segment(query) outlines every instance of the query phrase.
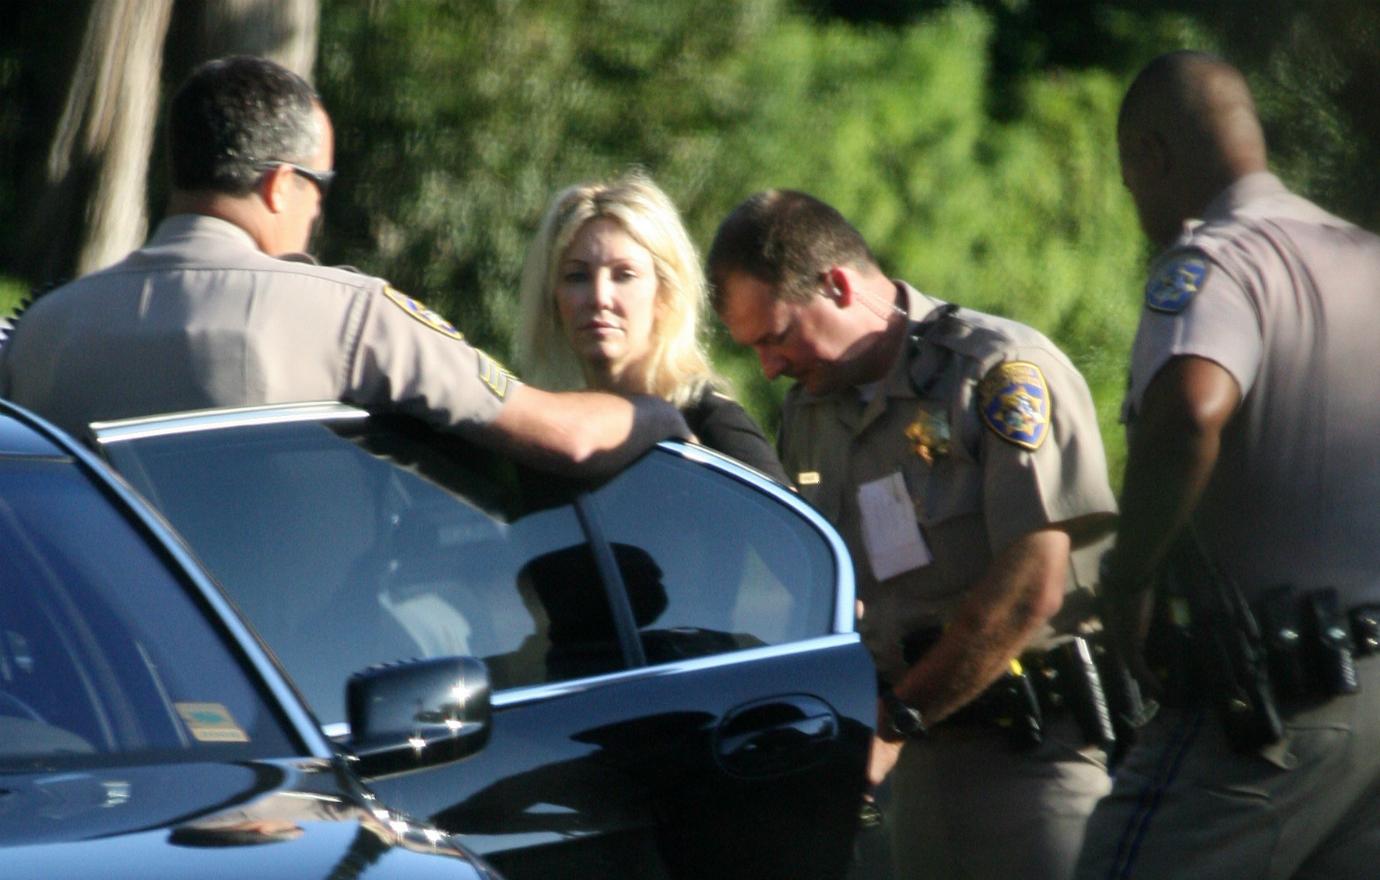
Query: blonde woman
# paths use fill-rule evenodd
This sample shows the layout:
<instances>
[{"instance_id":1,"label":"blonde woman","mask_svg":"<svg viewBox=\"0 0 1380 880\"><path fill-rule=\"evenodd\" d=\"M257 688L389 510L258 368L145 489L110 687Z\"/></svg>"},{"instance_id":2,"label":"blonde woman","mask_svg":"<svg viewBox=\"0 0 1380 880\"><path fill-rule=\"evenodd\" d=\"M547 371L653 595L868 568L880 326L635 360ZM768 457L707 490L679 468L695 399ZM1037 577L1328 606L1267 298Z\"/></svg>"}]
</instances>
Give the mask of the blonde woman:
<instances>
[{"instance_id":1,"label":"blonde woman","mask_svg":"<svg viewBox=\"0 0 1380 880\"><path fill-rule=\"evenodd\" d=\"M700 260L670 199L647 176L632 174L612 182L579 184L560 192L549 207L527 257L523 273L516 357L521 376L538 387L556 389L590 388L629 394L652 394L677 406L701 443L736 458L781 481L788 481L773 449L743 408L718 390L723 384L711 367L698 334L707 299Z\"/></svg>"}]
</instances>

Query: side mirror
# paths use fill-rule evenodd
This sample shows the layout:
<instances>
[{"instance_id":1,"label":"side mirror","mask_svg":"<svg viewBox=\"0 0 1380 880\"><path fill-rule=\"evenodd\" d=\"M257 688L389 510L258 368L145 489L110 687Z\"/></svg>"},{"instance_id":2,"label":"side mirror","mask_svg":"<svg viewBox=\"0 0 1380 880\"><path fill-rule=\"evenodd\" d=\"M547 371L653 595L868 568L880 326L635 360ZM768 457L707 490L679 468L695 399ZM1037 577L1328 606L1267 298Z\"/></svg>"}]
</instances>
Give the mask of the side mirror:
<instances>
[{"instance_id":1,"label":"side mirror","mask_svg":"<svg viewBox=\"0 0 1380 880\"><path fill-rule=\"evenodd\" d=\"M482 661L472 657L445 657L377 666L351 675L347 685L346 702L351 734L349 747L356 759L355 770L368 779L455 761L479 751L486 744L490 730L491 692L488 671Z\"/></svg>"}]
</instances>

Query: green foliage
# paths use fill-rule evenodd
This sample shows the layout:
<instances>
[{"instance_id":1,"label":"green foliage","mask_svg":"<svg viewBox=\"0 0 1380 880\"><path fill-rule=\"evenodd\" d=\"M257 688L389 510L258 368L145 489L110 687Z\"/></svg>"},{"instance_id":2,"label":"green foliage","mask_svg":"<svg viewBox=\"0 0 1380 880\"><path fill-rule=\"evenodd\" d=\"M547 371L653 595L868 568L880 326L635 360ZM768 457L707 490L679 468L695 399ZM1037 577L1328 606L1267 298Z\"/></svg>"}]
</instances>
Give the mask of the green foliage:
<instances>
[{"instance_id":1,"label":"green foliage","mask_svg":"<svg viewBox=\"0 0 1380 880\"><path fill-rule=\"evenodd\" d=\"M340 184L329 199L322 254L386 277L454 319L479 344L506 356L524 251L548 199L563 186L642 165L677 199L695 241L706 246L722 216L752 191L774 186L804 188L835 204L860 227L890 272L939 297L1024 320L1051 335L1084 371L1095 394L1115 476L1123 444L1116 418L1146 249L1117 178L1112 132L1116 104L1130 76L1154 54L1183 46L1219 50L1245 70L1257 94L1277 169L1290 184L1328 207L1373 227L1380 225L1380 118L1373 106L1380 78L1380 5L1371 0L1060 0L709 0L655 3L633 0L322 0L318 84L336 121ZM18 4L0 41L0 260L14 272L52 125L82 31L38 4ZM716 363L770 430L788 382L764 383L751 353L734 347L711 319ZM0 285L0 309L24 289Z\"/></svg>"},{"instance_id":2,"label":"green foliage","mask_svg":"<svg viewBox=\"0 0 1380 880\"><path fill-rule=\"evenodd\" d=\"M0 276L0 316L10 316L15 312L21 301L29 295L29 287L18 279L4 276Z\"/></svg>"},{"instance_id":3,"label":"green foliage","mask_svg":"<svg viewBox=\"0 0 1380 880\"><path fill-rule=\"evenodd\" d=\"M519 4L502 0L448 3L422 2L331 5L324 16L320 86L338 122L339 164L349 202L330 206L331 256L380 272L460 320L474 339L502 353L512 321L518 272L530 237L548 200L559 188L586 178L608 176L631 164L645 165L672 193L690 190L714 173L720 118L717 77L723 55L742 50L755 35L770 3L724 1L666 6L616 0Z\"/></svg>"},{"instance_id":4,"label":"green foliage","mask_svg":"<svg viewBox=\"0 0 1380 880\"><path fill-rule=\"evenodd\" d=\"M1026 321L1052 335L1086 373L1100 405L1107 444L1119 462L1121 439L1115 419L1135 315L1142 249L1130 202L1121 192L1112 133L1123 80L1107 72L1055 70L1003 81L1002 101L994 101L991 71L992 16L967 5L939 10L901 28L812 20L773 0L720 0L685 7L620 0L515 4L501 0L461 3L425 2L330 5L325 9L320 84L336 119L342 186L330 204L327 256L385 275L449 315L482 345L506 354L521 260L543 208L558 188L636 165L646 168L678 201L694 240L706 247L720 219L749 193L772 186L806 189L834 204L861 229L888 270L941 298ZM788 382L764 383L752 355L716 333L715 360L770 430Z\"/></svg>"},{"instance_id":5,"label":"green foliage","mask_svg":"<svg viewBox=\"0 0 1380 880\"><path fill-rule=\"evenodd\" d=\"M1262 3L1224 0L1208 24L1219 34L1226 53L1248 73L1265 124L1274 168L1291 185L1335 212L1373 229L1380 229L1380 117L1374 109L1380 93L1380 5L1371 0L1315 0L1306 5L1280 0L1266 0Z\"/></svg>"}]
</instances>

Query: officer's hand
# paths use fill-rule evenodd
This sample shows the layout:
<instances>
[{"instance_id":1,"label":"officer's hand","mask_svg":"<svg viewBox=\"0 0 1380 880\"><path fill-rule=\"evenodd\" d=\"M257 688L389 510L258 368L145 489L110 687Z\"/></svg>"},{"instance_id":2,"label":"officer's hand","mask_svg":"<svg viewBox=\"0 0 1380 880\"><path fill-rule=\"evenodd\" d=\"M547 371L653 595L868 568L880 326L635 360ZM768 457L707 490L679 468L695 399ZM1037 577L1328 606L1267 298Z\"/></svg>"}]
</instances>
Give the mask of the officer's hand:
<instances>
[{"instance_id":1,"label":"officer's hand","mask_svg":"<svg viewBox=\"0 0 1380 880\"><path fill-rule=\"evenodd\" d=\"M883 739L879 736L874 738L870 754L868 766L868 781L870 786L875 787L881 784L891 772L897 762L903 742L902 740L888 741Z\"/></svg>"}]
</instances>

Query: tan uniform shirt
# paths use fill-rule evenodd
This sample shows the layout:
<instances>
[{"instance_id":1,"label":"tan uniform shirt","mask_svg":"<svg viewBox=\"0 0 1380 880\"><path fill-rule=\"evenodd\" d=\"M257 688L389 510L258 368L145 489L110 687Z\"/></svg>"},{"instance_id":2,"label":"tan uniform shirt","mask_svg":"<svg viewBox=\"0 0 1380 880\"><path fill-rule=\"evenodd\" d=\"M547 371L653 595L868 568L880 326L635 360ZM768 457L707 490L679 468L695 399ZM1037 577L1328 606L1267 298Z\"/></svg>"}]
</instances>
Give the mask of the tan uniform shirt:
<instances>
[{"instance_id":1,"label":"tan uniform shirt","mask_svg":"<svg viewBox=\"0 0 1380 880\"><path fill-rule=\"evenodd\" d=\"M502 405L511 377L482 352L468 345L449 323L378 279L345 270L274 258L259 251L248 233L231 223L204 215L186 214L166 218L147 245L115 265L47 293L24 313L0 352L0 393L81 436L91 421L212 407L335 399L412 414L440 425L462 428L492 422Z\"/></svg>"},{"instance_id":2,"label":"tan uniform shirt","mask_svg":"<svg viewBox=\"0 0 1380 880\"><path fill-rule=\"evenodd\" d=\"M1042 334L1016 322L967 310L945 314L944 305L902 284L909 306L911 336L897 362L869 402L862 403L854 389L814 398L797 386L787 395L779 441L782 463L802 494L838 527L855 558L860 597L867 606L859 627L883 674L894 677L902 668L899 642L911 632L942 623L996 554L1018 538L1041 527L1085 519L1090 531L1109 529L1116 509L1093 405L1086 383L1068 359ZM861 486L899 472L933 562L880 580L875 576L865 542L858 497ZM1093 568L1083 560L1075 560L1080 570Z\"/></svg>"},{"instance_id":3,"label":"tan uniform shirt","mask_svg":"<svg viewBox=\"0 0 1380 880\"><path fill-rule=\"evenodd\" d=\"M1181 354L1202 357L1220 364L1236 379L1244 400L1225 432L1215 472L1197 513L1196 524L1216 561L1251 594L1277 584L1339 588L1346 604L1380 601L1380 545L1374 530L1380 503L1380 467L1375 450L1380 438L1380 411L1374 374L1380 318L1380 239L1289 193L1272 174L1245 177L1222 193L1153 267L1132 358L1131 384L1123 415L1131 431L1145 389L1166 361Z\"/></svg>"}]
</instances>

